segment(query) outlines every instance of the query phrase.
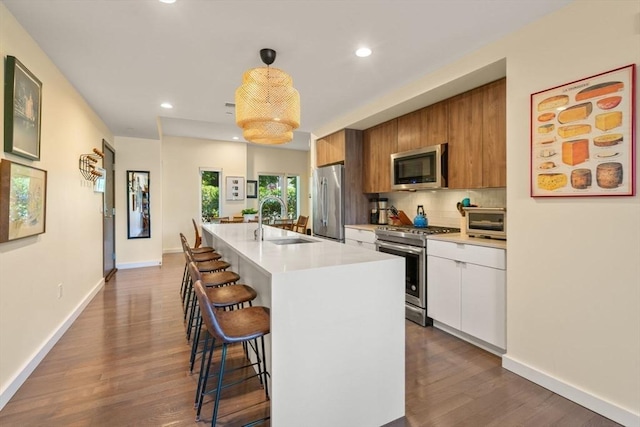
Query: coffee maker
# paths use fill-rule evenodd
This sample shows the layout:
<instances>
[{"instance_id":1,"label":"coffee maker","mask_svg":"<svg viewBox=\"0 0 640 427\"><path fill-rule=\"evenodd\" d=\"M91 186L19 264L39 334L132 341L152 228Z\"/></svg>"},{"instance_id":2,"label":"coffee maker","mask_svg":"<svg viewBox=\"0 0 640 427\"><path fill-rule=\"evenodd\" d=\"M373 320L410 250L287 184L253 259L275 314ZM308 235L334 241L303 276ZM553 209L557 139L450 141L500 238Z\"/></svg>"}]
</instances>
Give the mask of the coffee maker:
<instances>
[{"instance_id":1,"label":"coffee maker","mask_svg":"<svg viewBox=\"0 0 640 427\"><path fill-rule=\"evenodd\" d=\"M382 225L386 225L388 222L388 199L386 198L379 198L378 201L378 224Z\"/></svg>"},{"instance_id":2,"label":"coffee maker","mask_svg":"<svg viewBox=\"0 0 640 427\"><path fill-rule=\"evenodd\" d=\"M379 219L378 208L378 199L376 198L370 198L369 201L370 223L371 224L378 224Z\"/></svg>"}]
</instances>

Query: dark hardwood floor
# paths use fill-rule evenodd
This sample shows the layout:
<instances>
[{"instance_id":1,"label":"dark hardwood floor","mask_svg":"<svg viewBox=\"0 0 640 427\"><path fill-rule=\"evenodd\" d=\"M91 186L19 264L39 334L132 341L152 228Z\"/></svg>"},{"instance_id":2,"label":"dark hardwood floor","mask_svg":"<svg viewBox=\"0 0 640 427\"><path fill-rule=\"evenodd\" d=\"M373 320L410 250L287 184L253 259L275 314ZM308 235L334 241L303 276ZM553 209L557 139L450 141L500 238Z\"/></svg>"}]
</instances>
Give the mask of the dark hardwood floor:
<instances>
[{"instance_id":1,"label":"dark hardwood floor","mask_svg":"<svg viewBox=\"0 0 640 427\"><path fill-rule=\"evenodd\" d=\"M203 409L201 422L195 423L193 404L197 375L188 373L189 346L186 342L179 291L184 259L181 253L164 256L163 266L120 271L93 300L0 413L0 426L204 426L210 424L212 406L208 403ZM390 424L394 427L453 426L618 426L613 422L501 368L499 358L436 329L421 327L406 321L406 418ZM268 414L269 406L257 381L250 381L224 391L219 426L236 426Z\"/></svg>"}]
</instances>

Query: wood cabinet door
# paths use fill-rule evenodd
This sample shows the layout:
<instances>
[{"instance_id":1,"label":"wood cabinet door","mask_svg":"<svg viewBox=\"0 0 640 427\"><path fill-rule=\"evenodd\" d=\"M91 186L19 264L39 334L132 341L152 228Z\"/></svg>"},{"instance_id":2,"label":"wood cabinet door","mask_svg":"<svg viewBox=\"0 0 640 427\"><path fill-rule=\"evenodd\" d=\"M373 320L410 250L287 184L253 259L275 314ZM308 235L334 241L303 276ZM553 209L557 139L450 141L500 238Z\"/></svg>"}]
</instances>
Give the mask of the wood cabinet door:
<instances>
[{"instance_id":1,"label":"wood cabinet door","mask_svg":"<svg viewBox=\"0 0 640 427\"><path fill-rule=\"evenodd\" d=\"M366 193L373 193L388 192L391 190L390 167L390 155L397 152L397 118L386 122L364 131L363 148L363 191Z\"/></svg>"},{"instance_id":2,"label":"wood cabinet door","mask_svg":"<svg viewBox=\"0 0 640 427\"><path fill-rule=\"evenodd\" d=\"M327 141L327 163L332 164L345 161L345 131L343 130L336 133L330 135L325 138Z\"/></svg>"},{"instance_id":3,"label":"wood cabinet door","mask_svg":"<svg viewBox=\"0 0 640 427\"><path fill-rule=\"evenodd\" d=\"M449 158L448 187L456 189L471 188L478 188L482 187L483 172L482 167L483 156L482 151L482 109L483 95L481 87L449 99L449 118L448 122Z\"/></svg>"},{"instance_id":4,"label":"wood cabinet door","mask_svg":"<svg viewBox=\"0 0 640 427\"><path fill-rule=\"evenodd\" d=\"M321 138L316 140L316 166L319 167L328 164L327 158L328 152L328 143L325 138Z\"/></svg>"},{"instance_id":5,"label":"wood cabinet door","mask_svg":"<svg viewBox=\"0 0 640 427\"><path fill-rule=\"evenodd\" d=\"M448 142L448 101L443 101L421 109L422 146L432 146Z\"/></svg>"},{"instance_id":6,"label":"wood cabinet door","mask_svg":"<svg viewBox=\"0 0 640 427\"><path fill-rule=\"evenodd\" d=\"M482 138L483 150L482 156L483 172L483 187L506 187L506 79L501 79L483 87L483 101L482 105L483 125L483 134Z\"/></svg>"},{"instance_id":7,"label":"wood cabinet door","mask_svg":"<svg viewBox=\"0 0 640 427\"><path fill-rule=\"evenodd\" d=\"M422 147L423 138L422 131L422 109L414 112L398 117L397 128L397 151L401 152L418 149Z\"/></svg>"}]
</instances>

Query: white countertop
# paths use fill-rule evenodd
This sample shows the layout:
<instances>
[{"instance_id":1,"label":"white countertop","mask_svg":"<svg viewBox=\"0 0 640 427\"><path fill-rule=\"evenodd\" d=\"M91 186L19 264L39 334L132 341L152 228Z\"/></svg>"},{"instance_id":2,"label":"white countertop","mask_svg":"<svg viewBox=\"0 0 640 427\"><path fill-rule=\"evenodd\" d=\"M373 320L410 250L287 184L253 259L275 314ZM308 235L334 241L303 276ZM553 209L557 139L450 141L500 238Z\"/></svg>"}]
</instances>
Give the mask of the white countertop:
<instances>
[{"instance_id":1,"label":"white countertop","mask_svg":"<svg viewBox=\"0 0 640 427\"><path fill-rule=\"evenodd\" d=\"M393 258L394 256L297 233L269 226L263 226L264 236L264 242L259 242L254 239L254 232L257 228L257 223L233 223L231 224L210 224L202 225L203 229L217 236L231 246L242 256L251 261L267 273L274 274L290 271L310 269L371 262ZM308 243L284 245L275 244L269 241L286 237L294 237L312 241L316 243Z\"/></svg>"},{"instance_id":2,"label":"white countertop","mask_svg":"<svg viewBox=\"0 0 640 427\"><path fill-rule=\"evenodd\" d=\"M451 234L447 234L433 235L428 236L428 239L435 240L446 241L456 243L470 244L472 245L489 247L501 249L507 249L507 244L506 240L504 240L485 238L469 237L469 236L456 233Z\"/></svg>"}]
</instances>

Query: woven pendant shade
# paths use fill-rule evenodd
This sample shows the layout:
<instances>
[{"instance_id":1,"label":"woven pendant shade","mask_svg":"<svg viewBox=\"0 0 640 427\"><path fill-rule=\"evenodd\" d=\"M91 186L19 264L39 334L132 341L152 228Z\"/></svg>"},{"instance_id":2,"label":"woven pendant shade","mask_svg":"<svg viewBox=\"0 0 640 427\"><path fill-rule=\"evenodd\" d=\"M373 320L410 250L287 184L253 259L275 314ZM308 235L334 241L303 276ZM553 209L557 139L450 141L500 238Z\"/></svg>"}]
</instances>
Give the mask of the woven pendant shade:
<instances>
[{"instance_id":1,"label":"woven pendant shade","mask_svg":"<svg viewBox=\"0 0 640 427\"><path fill-rule=\"evenodd\" d=\"M261 67L248 70L243 75L242 85L235 92L236 116L236 122L243 130L243 136L247 141L264 144L280 144L290 142L293 138L293 130L299 127L300 121L300 104L299 93L293 86L291 77L280 69L269 67Z\"/></svg>"}]
</instances>

